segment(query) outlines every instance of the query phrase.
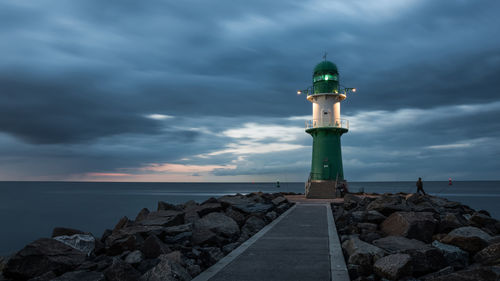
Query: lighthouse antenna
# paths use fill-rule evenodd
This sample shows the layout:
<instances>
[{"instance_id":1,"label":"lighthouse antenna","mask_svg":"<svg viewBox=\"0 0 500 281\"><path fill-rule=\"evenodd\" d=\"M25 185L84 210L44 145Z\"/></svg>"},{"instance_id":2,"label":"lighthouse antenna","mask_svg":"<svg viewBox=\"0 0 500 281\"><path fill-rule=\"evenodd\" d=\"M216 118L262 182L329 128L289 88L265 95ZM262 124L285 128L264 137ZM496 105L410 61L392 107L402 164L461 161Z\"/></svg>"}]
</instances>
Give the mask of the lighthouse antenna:
<instances>
[{"instance_id":1,"label":"lighthouse antenna","mask_svg":"<svg viewBox=\"0 0 500 281\"><path fill-rule=\"evenodd\" d=\"M323 57L324 61L326 61L327 55L328 54L325 50Z\"/></svg>"}]
</instances>

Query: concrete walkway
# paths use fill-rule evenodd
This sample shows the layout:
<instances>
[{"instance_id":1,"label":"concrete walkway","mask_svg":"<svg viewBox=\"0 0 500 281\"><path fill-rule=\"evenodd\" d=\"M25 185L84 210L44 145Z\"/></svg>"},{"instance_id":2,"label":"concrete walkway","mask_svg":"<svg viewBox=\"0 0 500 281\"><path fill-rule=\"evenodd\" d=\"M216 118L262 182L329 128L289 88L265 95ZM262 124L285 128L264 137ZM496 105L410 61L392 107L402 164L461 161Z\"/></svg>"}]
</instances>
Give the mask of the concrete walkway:
<instances>
[{"instance_id":1,"label":"concrete walkway","mask_svg":"<svg viewBox=\"0 0 500 281\"><path fill-rule=\"evenodd\" d=\"M349 280L329 204L322 202L309 203L305 202L300 202L247 241L238 248L216 264L194 279L196 281L220 281L295 280L305 281L309 280L324 281L332 280L337 281Z\"/></svg>"}]
</instances>

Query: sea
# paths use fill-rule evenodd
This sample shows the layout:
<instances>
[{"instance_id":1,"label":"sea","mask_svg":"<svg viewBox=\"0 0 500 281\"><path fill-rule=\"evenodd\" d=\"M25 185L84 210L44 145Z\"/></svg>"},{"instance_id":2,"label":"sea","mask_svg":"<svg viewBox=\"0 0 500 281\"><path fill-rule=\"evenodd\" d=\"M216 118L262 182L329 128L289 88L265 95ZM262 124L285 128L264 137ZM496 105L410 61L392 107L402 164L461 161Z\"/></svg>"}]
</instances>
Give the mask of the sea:
<instances>
[{"instance_id":1,"label":"sea","mask_svg":"<svg viewBox=\"0 0 500 281\"><path fill-rule=\"evenodd\" d=\"M112 229L122 216L126 216L133 219L142 208L156 210L158 200L176 204L191 200L202 202L209 198L239 193L244 194L257 191L268 192L289 192L304 193L304 182L281 182L278 188L276 183L150 183L94 182L0 182L0 256L7 256L21 249L24 245L41 237L50 237L53 228L58 226L74 228L93 233L96 237L100 237L105 229ZM487 211L494 217L500 219L500 181L456 181L450 186L447 181L424 181L424 190L430 194L444 197L467 205L478 210L482 209ZM354 192L362 191L381 193L416 192L415 182L349 182L349 191Z\"/></svg>"}]
</instances>

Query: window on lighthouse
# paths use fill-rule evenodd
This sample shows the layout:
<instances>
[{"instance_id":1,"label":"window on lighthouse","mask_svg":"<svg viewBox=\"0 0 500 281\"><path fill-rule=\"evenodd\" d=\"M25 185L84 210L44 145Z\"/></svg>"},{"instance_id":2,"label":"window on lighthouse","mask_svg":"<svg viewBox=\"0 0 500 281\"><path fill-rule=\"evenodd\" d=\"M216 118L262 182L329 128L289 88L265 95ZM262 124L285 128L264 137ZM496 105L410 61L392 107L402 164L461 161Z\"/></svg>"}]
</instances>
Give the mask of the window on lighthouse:
<instances>
[{"instance_id":1,"label":"window on lighthouse","mask_svg":"<svg viewBox=\"0 0 500 281\"><path fill-rule=\"evenodd\" d=\"M325 81L331 81L329 80L337 81L338 79L337 75L335 74L327 74L323 75L319 75L314 77L314 81L312 82Z\"/></svg>"}]
</instances>

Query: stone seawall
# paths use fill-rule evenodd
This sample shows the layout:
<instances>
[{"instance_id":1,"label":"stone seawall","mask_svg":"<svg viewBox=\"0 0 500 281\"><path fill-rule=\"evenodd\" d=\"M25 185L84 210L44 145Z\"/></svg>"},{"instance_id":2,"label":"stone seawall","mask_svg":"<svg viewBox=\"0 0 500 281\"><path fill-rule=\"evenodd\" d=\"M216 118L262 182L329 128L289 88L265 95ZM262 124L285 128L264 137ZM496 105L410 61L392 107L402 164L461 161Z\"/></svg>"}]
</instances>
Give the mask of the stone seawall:
<instances>
[{"instance_id":1,"label":"stone seawall","mask_svg":"<svg viewBox=\"0 0 500 281\"><path fill-rule=\"evenodd\" d=\"M342 203L332 203L332 209L345 258L351 280L477 280L500 280L500 222L492 217L484 210L476 211L465 205L438 197L399 193L400 194L347 194Z\"/></svg>"},{"instance_id":2,"label":"stone seawall","mask_svg":"<svg viewBox=\"0 0 500 281\"><path fill-rule=\"evenodd\" d=\"M259 192L246 195L225 196L218 198L211 198L200 204L190 201L180 205L174 205L164 202L159 202L156 212L143 208L134 220L124 217L113 228L106 230L101 238L96 238L90 233L78 230L58 227L54 229L51 238L41 238L29 244L9 258L0 258L0 280L31 280L35 281L56 280L103 280L114 281L141 280L145 281L168 280L190 280L215 263L283 213L293 205L281 193L269 194Z\"/></svg>"}]
</instances>

